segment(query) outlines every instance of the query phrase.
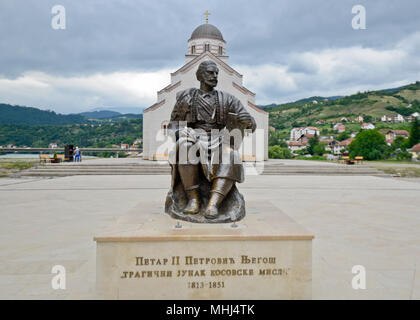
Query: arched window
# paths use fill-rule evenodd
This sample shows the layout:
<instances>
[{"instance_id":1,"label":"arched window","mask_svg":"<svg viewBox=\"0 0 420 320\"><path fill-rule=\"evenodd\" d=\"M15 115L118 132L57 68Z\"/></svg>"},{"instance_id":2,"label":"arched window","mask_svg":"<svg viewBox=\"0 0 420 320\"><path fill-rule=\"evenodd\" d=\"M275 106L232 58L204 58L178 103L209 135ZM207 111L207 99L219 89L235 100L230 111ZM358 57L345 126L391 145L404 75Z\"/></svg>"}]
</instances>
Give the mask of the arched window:
<instances>
[{"instance_id":1,"label":"arched window","mask_svg":"<svg viewBox=\"0 0 420 320\"><path fill-rule=\"evenodd\" d=\"M205 49L206 53L208 51L210 51L210 44L205 44Z\"/></svg>"},{"instance_id":2,"label":"arched window","mask_svg":"<svg viewBox=\"0 0 420 320\"><path fill-rule=\"evenodd\" d=\"M219 55L223 55L223 47L221 46L219 46Z\"/></svg>"},{"instance_id":3,"label":"arched window","mask_svg":"<svg viewBox=\"0 0 420 320\"><path fill-rule=\"evenodd\" d=\"M165 120L167 121L163 121L161 125L161 130L162 128L163 134L164 136L168 136L168 131L169 121Z\"/></svg>"},{"instance_id":4,"label":"arched window","mask_svg":"<svg viewBox=\"0 0 420 320\"><path fill-rule=\"evenodd\" d=\"M195 54L196 52L196 48L194 44L191 48L191 54Z\"/></svg>"}]
</instances>

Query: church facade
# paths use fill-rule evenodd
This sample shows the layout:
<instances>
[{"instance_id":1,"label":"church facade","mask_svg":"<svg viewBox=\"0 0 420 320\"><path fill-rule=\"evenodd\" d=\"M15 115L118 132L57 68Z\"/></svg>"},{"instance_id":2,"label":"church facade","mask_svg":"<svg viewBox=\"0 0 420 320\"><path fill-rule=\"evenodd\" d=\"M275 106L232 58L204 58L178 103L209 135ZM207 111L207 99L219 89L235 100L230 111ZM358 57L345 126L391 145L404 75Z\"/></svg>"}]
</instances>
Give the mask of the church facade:
<instances>
[{"instance_id":1,"label":"church facade","mask_svg":"<svg viewBox=\"0 0 420 320\"><path fill-rule=\"evenodd\" d=\"M168 151L164 144L167 137L167 128L172 110L176 101L176 93L192 87L199 88L199 82L196 78L196 71L200 63L207 60L213 61L219 68L218 84L216 90L226 91L238 98L246 109L255 119L258 128L253 134L245 135L242 146L242 160L247 161L263 161L268 159L268 113L255 105L255 94L243 86L243 76L228 65L228 57L226 53L226 43L220 31L213 25L206 23L196 28L188 41L188 52L185 56L186 64L171 74L171 84L157 92L157 102L143 111L143 159L148 160L164 160L168 158Z\"/></svg>"}]
</instances>

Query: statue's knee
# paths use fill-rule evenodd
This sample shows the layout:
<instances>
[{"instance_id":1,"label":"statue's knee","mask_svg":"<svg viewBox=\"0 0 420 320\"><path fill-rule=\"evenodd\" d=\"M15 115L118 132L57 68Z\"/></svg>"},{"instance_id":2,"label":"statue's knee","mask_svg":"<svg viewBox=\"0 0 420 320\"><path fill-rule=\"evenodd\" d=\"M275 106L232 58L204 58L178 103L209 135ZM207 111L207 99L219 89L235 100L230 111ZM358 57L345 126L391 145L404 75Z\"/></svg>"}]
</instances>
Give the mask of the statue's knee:
<instances>
[{"instance_id":1,"label":"statue's knee","mask_svg":"<svg viewBox=\"0 0 420 320\"><path fill-rule=\"evenodd\" d=\"M199 162L200 156L200 152L198 147L195 143L190 141L187 141L182 143L178 149L178 158L180 162L187 164L198 164Z\"/></svg>"}]
</instances>

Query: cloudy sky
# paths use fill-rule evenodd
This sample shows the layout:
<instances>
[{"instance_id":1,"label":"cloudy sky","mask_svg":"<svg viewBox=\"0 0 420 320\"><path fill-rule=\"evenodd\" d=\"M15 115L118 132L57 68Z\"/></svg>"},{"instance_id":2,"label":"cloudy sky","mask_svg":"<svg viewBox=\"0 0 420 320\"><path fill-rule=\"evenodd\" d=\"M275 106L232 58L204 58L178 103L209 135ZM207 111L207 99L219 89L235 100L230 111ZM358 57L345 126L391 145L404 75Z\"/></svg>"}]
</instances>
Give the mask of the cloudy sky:
<instances>
[{"instance_id":1,"label":"cloudy sky","mask_svg":"<svg viewBox=\"0 0 420 320\"><path fill-rule=\"evenodd\" d=\"M155 102L157 91L170 83L169 73L184 65L187 42L194 28L205 22L204 11L210 10L209 22L220 28L226 41L230 65L244 75L244 85L257 94L257 104L281 103L316 95L326 96L350 94L361 91L393 87L420 80L420 2L416 0L277 0L270 1L216 0L155 1L147 0L115 0L111 1L89 0L0 0L0 102L30 106L66 113L80 112L100 107L147 107ZM51 25L52 16L51 10L54 5L63 5L66 11L66 29L54 30ZM361 4L366 10L366 30L352 29L352 7Z\"/></svg>"}]
</instances>

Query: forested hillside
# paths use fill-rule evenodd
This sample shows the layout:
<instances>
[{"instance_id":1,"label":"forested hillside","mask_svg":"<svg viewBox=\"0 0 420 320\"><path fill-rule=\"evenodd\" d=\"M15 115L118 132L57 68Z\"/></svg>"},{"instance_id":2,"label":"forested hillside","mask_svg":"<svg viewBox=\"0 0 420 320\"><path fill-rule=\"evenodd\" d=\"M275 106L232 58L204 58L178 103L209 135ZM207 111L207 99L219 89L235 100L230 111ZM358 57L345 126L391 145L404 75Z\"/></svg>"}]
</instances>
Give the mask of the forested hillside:
<instances>
[{"instance_id":1,"label":"forested hillside","mask_svg":"<svg viewBox=\"0 0 420 320\"><path fill-rule=\"evenodd\" d=\"M66 115L58 114L53 111L46 111L31 107L15 106L7 104L0 104L0 124L13 124L36 125L61 125L77 123L88 123L87 119L81 115L74 114L72 115Z\"/></svg>"},{"instance_id":2,"label":"forested hillside","mask_svg":"<svg viewBox=\"0 0 420 320\"><path fill-rule=\"evenodd\" d=\"M324 120L330 122L340 122L341 117L346 117L352 120L359 115L364 116L366 122L379 121L384 114L392 117L398 114L406 117L414 112L420 112L420 82L417 82L400 88L378 91L369 91L339 98L332 100L317 98L310 100L306 99L295 102L268 107L264 109L269 113L270 125L277 129L289 129L293 127L298 127L311 125L315 125L317 120Z\"/></svg>"},{"instance_id":3,"label":"forested hillside","mask_svg":"<svg viewBox=\"0 0 420 320\"><path fill-rule=\"evenodd\" d=\"M119 145L122 143L132 144L135 139L142 137L142 119L135 119L116 123L100 124L76 124L56 126L54 125L43 125L31 126L19 124L0 125L0 145L13 144L17 146L42 147L48 147L49 143L54 142L61 146L68 144L73 144L82 147L110 147L114 144Z\"/></svg>"}]
</instances>

